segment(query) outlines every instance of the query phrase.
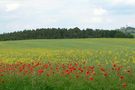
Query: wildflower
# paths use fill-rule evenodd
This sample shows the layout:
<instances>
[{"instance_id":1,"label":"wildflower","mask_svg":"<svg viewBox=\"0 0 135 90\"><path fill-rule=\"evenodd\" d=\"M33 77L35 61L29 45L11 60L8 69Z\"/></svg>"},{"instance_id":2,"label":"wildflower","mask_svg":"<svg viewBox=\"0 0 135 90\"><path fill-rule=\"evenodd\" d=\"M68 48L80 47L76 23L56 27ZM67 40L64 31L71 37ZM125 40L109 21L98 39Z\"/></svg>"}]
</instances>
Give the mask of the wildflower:
<instances>
[{"instance_id":1,"label":"wildflower","mask_svg":"<svg viewBox=\"0 0 135 90\"><path fill-rule=\"evenodd\" d=\"M26 64L22 65L19 69L20 73L21 72L24 70L25 66L25 65Z\"/></svg>"},{"instance_id":2,"label":"wildflower","mask_svg":"<svg viewBox=\"0 0 135 90\"><path fill-rule=\"evenodd\" d=\"M128 84L124 83L122 84L123 88L126 88L128 86L126 85Z\"/></svg>"},{"instance_id":3,"label":"wildflower","mask_svg":"<svg viewBox=\"0 0 135 90\"><path fill-rule=\"evenodd\" d=\"M45 64L44 67L47 69L49 66L49 64Z\"/></svg>"},{"instance_id":4,"label":"wildflower","mask_svg":"<svg viewBox=\"0 0 135 90\"><path fill-rule=\"evenodd\" d=\"M57 73L59 71L59 67L56 67Z\"/></svg>"},{"instance_id":5,"label":"wildflower","mask_svg":"<svg viewBox=\"0 0 135 90\"><path fill-rule=\"evenodd\" d=\"M41 69L39 70L38 71L38 75L40 75L45 71Z\"/></svg>"},{"instance_id":6,"label":"wildflower","mask_svg":"<svg viewBox=\"0 0 135 90\"><path fill-rule=\"evenodd\" d=\"M86 73L86 75L87 77L90 73L88 70Z\"/></svg>"},{"instance_id":7,"label":"wildflower","mask_svg":"<svg viewBox=\"0 0 135 90\"><path fill-rule=\"evenodd\" d=\"M94 68L94 66L89 66L89 67L92 71Z\"/></svg>"},{"instance_id":8,"label":"wildflower","mask_svg":"<svg viewBox=\"0 0 135 90\"><path fill-rule=\"evenodd\" d=\"M108 75L108 73L104 73L104 76L107 77Z\"/></svg>"},{"instance_id":9,"label":"wildflower","mask_svg":"<svg viewBox=\"0 0 135 90\"><path fill-rule=\"evenodd\" d=\"M65 65L63 64L62 63L62 68L65 69Z\"/></svg>"},{"instance_id":10,"label":"wildflower","mask_svg":"<svg viewBox=\"0 0 135 90\"><path fill-rule=\"evenodd\" d=\"M104 72L106 70L104 68L100 68L100 70Z\"/></svg>"},{"instance_id":11,"label":"wildflower","mask_svg":"<svg viewBox=\"0 0 135 90\"><path fill-rule=\"evenodd\" d=\"M30 71L32 74L33 70L33 67L30 67Z\"/></svg>"},{"instance_id":12,"label":"wildflower","mask_svg":"<svg viewBox=\"0 0 135 90\"><path fill-rule=\"evenodd\" d=\"M65 74L70 74L70 72L71 71L67 70L66 69Z\"/></svg>"},{"instance_id":13,"label":"wildflower","mask_svg":"<svg viewBox=\"0 0 135 90\"><path fill-rule=\"evenodd\" d=\"M34 65L34 68L40 65L39 61L38 63L35 64L37 65Z\"/></svg>"},{"instance_id":14,"label":"wildflower","mask_svg":"<svg viewBox=\"0 0 135 90\"><path fill-rule=\"evenodd\" d=\"M51 75L48 73L45 75L49 77Z\"/></svg>"},{"instance_id":15,"label":"wildflower","mask_svg":"<svg viewBox=\"0 0 135 90\"><path fill-rule=\"evenodd\" d=\"M119 71L120 71L121 68L119 67L114 70Z\"/></svg>"},{"instance_id":16,"label":"wildflower","mask_svg":"<svg viewBox=\"0 0 135 90\"><path fill-rule=\"evenodd\" d=\"M124 78L124 76L120 76L120 79L123 80Z\"/></svg>"},{"instance_id":17,"label":"wildflower","mask_svg":"<svg viewBox=\"0 0 135 90\"><path fill-rule=\"evenodd\" d=\"M82 68L78 68L79 71L80 69L80 72L83 72L83 69Z\"/></svg>"},{"instance_id":18,"label":"wildflower","mask_svg":"<svg viewBox=\"0 0 135 90\"><path fill-rule=\"evenodd\" d=\"M78 65L78 63L75 63L76 68Z\"/></svg>"},{"instance_id":19,"label":"wildflower","mask_svg":"<svg viewBox=\"0 0 135 90\"><path fill-rule=\"evenodd\" d=\"M95 79L92 77L90 77L89 80L93 81Z\"/></svg>"},{"instance_id":20,"label":"wildflower","mask_svg":"<svg viewBox=\"0 0 135 90\"><path fill-rule=\"evenodd\" d=\"M113 64L113 67L116 67L116 64Z\"/></svg>"}]
</instances>

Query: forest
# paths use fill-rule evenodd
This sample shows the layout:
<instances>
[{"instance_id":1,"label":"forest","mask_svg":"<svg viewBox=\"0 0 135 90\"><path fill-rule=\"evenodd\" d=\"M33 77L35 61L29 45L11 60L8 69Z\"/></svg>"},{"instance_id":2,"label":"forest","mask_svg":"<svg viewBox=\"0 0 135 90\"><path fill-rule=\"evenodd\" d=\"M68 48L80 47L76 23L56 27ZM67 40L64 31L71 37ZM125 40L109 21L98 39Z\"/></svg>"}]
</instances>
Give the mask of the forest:
<instances>
[{"instance_id":1,"label":"forest","mask_svg":"<svg viewBox=\"0 0 135 90\"><path fill-rule=\"evenodd\" d=\"M75 38L133 38L134 36L129 33L125 33L121 31L117 30L110 30L94 29L96 30L92 29L88 29L90 28L84 29L82 29L82 30L77 27L73 28L69 28L71 29L63 28L46 28L36 29L28 30L18 31L7 33L0 34L0 41L15 40L19 40L34 39L64 39L68 38L66 39Z\"/></svg>"}]
</instances>

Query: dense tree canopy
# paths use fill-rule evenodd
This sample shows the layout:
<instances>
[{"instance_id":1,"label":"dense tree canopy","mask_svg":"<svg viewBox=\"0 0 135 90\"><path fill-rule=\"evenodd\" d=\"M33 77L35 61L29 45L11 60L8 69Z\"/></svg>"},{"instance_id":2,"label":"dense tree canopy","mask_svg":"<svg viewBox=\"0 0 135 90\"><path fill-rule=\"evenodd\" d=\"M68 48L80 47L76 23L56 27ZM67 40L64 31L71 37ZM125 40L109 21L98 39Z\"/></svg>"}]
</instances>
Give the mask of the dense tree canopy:
<instances>
[{"instance_id":1,"label":"dense tree canopy","mask_svg":"<svg viewBox=\"0 0 135 90\"><path fill-rule=\"evenodd\" d=\"M61 28L62 29L58 28L44 28L33 30L27 30L14 32L8 33L0 34L0 39L1 41L12 40L18 40L33 39L57 39L72 38L133 38L133 36L132 35L128 33L124 33L120 31L116 30L105 30L95 29L97 30L90 29L80 30L80 29L76 27L77 28L69 28L71 29Z\"/></svg>"}]
</instances>

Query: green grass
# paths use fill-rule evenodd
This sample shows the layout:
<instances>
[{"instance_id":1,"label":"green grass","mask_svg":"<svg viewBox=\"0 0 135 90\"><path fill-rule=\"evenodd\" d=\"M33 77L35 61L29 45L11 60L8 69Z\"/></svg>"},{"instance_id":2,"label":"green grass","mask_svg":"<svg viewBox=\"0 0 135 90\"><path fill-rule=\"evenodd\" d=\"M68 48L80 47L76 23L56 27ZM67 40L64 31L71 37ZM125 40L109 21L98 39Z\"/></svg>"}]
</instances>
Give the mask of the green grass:
<instances>
[{"instance_id":1,"label":"green grass","mask_svg":"<svg viewBox=\"0 0 135 90\"><path fill-rule=\"evenodd\" d=\"M108 69L108 73L111 68L112 62L114 62L120 65L124 66L124 68L121 74L123 74L124 76L124 70L130 68L131 68L132 72L132 76L125 75L126 79L120 83L125 82L126 82L128 86L124 89L127 90L135 90L135 84L134 80L135 76L135 66L134 68L135 62L135 39L127 39L121 38L117 39L107 38L94 38L90 39L51 39L29 40L7 41L1 41L0 44L0 65L3 61L3 63L8 64L13 63L13 64L19 61L26 63L37 62L37 61L46 62L50 62L59 64L64 63L69 63L73 62L82 63L82 61L87 61L87 66L91 65L98 66L100 63L104 67ZM110 74L109 82L107 78L103 80L102 76L97 76L95 77L95 81L92 83L88 81L81 78L79 79L74 79L70 80L68 77L64 78L57 75L51 78L32 76L30 79L29 76L24 77L20 77L16 75L14 76L7 74L2 79L6 79L6 83L4 83L0 86L0 90L112 90L123 90L123 89L119 87L118 89L117 84L119 80L119 78L118 80L112 71ZM113 78L116 78L117 81L114 81ZM0 84L1 84L1 77L0 79ZM99 71L96 72L99 73Z\"/></svg>"},{"instance_id":2,"label":"green grass","mask_svg":"<svg viewBox=\"0 0 135 90\"><path fill-rule=\"evenodd\" d=\"M135 39L114 39L108 38L110 39L102 38L96 38L94 39L52 39L46 40L48 39L43 40L45 39L37 40L30 40L14 41L6 41L0 42L0 49L6 49L10 48L17 49L38 48L55 49L99 49L97 50L102 49L111 49L118 48L116 49L123 48L135 49L134 44L135 46Z\"/></svg>"},{"instance_id":3,"label":"green grass","mask_svg":"<svg viewBox=\"0 0 135 90\"><path fill-rule=\"evenodd\" d=\"M124 59L126 56L125 57L126 53L128 58L130 55L134 54L135 48L135 39L115 39L107 38L109 39L101 38L96 38L94 39L52 39L46 40L48 39L38 40L30 40L14 41L10 41L0 42L0 57L1 61L15 62L16 61L24 61L43 60L61 61L74 60L82 60L87 59L85 60L93 59L91 60L98 59L100 60L105 59L100 57L106 56L107 60L112 60L115 56L119 58L117 59Z\"/></svg>"}]
</instances>

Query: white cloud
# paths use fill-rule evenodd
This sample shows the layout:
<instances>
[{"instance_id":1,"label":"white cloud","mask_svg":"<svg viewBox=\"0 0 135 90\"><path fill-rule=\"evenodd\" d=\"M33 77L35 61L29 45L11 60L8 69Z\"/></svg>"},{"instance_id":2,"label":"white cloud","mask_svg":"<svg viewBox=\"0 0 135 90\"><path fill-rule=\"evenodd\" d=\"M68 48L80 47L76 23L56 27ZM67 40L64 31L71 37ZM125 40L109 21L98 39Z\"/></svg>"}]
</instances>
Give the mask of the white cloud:
<instances>
[{"instance_id":1,"label":"white cloud","mask_svg":"<svg viewBox=\"0 0 135 90\"><path fill-rule=\"evenodd\" d=\"M22 0L0 0L0 7L1 11L5 11L8 12L17 10L20 6L20 1Z\"/></svg>"},{"instance_id":2,"label":"white cloud","mask_svg":"<svg viewBox=\"0 0 135 90\"><path fill-rule=\"evenodd\" d=\"M86 27L86 29L89 25L93 27L96 27L100 25L101 28L110 26L114 25L114 29L115 27L115 25L124 24L124 23L127 24L128 22L133 23L134 17L131 17L131 15L132 14L132 16L135 16L133 11L134 9L134 7L127 7L130 5L135 5L135 0L0 0L0 23L3 23L2 27L5 29L3 29L4 31L7 27L7 30L22 30L26 28L51 27L62 27L67 26L71 27L78 26ZM125 8L131 12L133 13L129 13L127 12L129 11L125 11ZM126 12L126 15L123 14L123 12ZM108 24L108 26L105 25ZM124 9L121 8L123 8L124 6Z\"/></svg>"},{"instance_id":3,"label":"white cloud","mask_svg":"<svg viewBox=\"0 0 135 90\"><path fill-rule=\"evenodd\" d=\"M92 7L90 11L89 11L83 15L83 18L80 18L81 20L80 24L81 22L86 23L89 24L87 23L91 24L95 23L96 24L110 21L108 19L107 13L109 12L107 10L102 8L103 7ZM80 16L82 16L81 14Z\"/></svg>"},{"instance_id":4,"label":"white cloud","mask_svg":"<svg viewBox=\"0 0 135 90\"><path fill-rule=\"evenodd\" d=\"M20 7L20 4L16 3L8 3L10 4L6 4L6 11L8 12L16 10Z\"/></svg>"},{"instance_id":5,"label":"white cloud","mask_svg":"<svg viewBox=\"0 0 135 90\"><path fill-rule=\"evenodd\" d=\"M107 0L110 2L115 5L121 4L122 6L122 4L127 5L135 5L135 0Z\"/></svg>"},{"instance_id":6,"label":"white cloud","mask_svg":"<svg viewBox=\"0 0 135 90\"><path fill-rule=\"evenodd\" d=\"M107 10L106 10L102 8L95 8L93 12L95 16L96 15L103 15L107 13Z\"/></svg>"},{"instance_id":7,"label":"white cloud","mask_svg":"<svg viewBox=\"0 0 135 90\"><path fill-rule=\"evenodd\" d=\"M94 17L91 19L93 23L102 23L103 22L103 18L101 17Z\"/></svg>"}]
</instances>

